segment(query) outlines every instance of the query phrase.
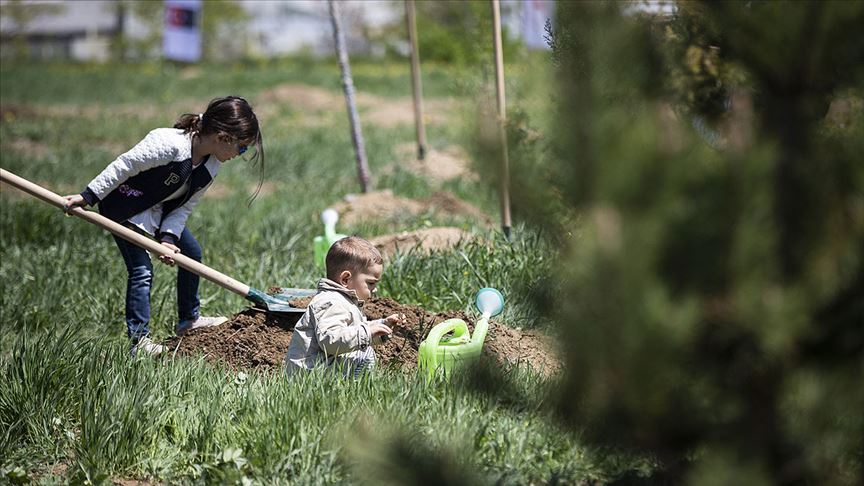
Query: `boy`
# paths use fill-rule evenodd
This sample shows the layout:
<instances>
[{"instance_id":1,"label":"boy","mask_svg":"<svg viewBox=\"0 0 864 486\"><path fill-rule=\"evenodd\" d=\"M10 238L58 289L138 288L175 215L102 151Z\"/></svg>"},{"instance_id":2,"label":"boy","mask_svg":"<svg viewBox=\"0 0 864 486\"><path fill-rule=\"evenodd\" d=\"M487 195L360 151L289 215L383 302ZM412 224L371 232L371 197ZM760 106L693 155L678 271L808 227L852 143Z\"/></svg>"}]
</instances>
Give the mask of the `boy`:
<instances>
[{"instance_id":1,"label":"boy","mask_svg":"<svg viewBox=\"0 0 864 486\"><path fill-rule=\"evenodd\" d=\"M399 316L395 314L369 323L360 309L364 301L374 294L383 270L383 260L377 248L369 242L361 238L352 236L338 240L330 248L326 257L326 277L319 280L317 288L318 292L309 304L305 313L295 327L286 357L286 374L290 375L322 365L338 368L346 376L358 377L363 370L374 368L375 356L372 345L381 343L383 337L391 335L392 330L388 325L399 323Z\"/></svg>"}]
</instances>

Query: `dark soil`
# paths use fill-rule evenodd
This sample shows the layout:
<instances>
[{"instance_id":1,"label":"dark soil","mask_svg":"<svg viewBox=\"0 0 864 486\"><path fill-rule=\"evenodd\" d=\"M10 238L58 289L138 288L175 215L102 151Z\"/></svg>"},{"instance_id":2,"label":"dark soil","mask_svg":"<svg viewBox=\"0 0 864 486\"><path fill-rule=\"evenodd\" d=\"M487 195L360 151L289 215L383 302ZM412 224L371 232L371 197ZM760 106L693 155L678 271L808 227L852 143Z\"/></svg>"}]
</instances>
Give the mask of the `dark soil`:
<instances>
[{"instance_id":1,"label":"dark soil","mask_svg":"<svg viewBox=\"0 0 864 486\"><path fill-rule=\"evenodd\" d=\"M164 343L179 355L204 356L206 360L214 362L220 361L235 369L281 370L294 325L301 315L277 315L251 308L231 317L229 321L219 326L195 330L182 337L172 337ZM450 318L464 319L472 331L475 317L460 311L430 313L417 306L403 305L389 298L373 298L366 302L362 310L370 320L382 318L394 314L404 314L403 322L393 327L393 334L390 340L375 348L379 366L399 368L408 372L417 368L419 344L433 326ZM548 375L558 371L560 364L547 337L536 331L520 331L492 320L484 346L484 353L495 358L500 362L510 364L523 363L538 371ZM299 305L300 299L291 304Z\"/></svg>"},{"instance_id":2,"label":"dark soil","mask_svg":"<svg viewBox=\"0 0 864 486\"><path fill-rule=\"evenodd\" d=\"M257 368L274 369L281 366L291 338L293 327L302 314L287 314L283 316L268 313L253 308L249 309L230 317L228 322L218 326L194 330L181 337L171 337L164 344L181 355L203 355L207 361L220 361L234 368L240 369Z\"/></svg>"}]
</instances>

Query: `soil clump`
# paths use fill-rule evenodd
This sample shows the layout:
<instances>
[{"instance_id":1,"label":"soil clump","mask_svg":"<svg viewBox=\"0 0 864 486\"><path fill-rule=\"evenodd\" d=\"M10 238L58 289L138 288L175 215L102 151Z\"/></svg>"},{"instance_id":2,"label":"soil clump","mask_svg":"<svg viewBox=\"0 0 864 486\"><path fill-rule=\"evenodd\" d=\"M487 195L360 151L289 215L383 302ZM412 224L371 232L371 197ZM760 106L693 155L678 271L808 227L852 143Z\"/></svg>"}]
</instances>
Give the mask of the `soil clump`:
<instances>
[{"instance_id":1,"label":"soil clump","mask_svg":"<svg viewBox=\"0 0 864 486\"><path fill-rule=\"evenodd\" d=\"M341 92L298 83L286 83L261 92L256 100L263 106L289 105L296 110L308 113L331 112L344 112L345 106L344 98ZM361 119L367 123L387 128L414 123L413 100L409 97L384 97L358 91L356 100L361 112ZM424 100L424 121L428 124L442 124L447 122L457 108L457 103L451 99L429 99Z\"/></svg>"},{"instance_id":2,"label":"soil clump","mask_svg":"<svg viewBox=\"0 0 864 486\"><path fill-rule=\"evenodd\" d=\"M257 369L273 372L281 371L294 326L302 315L277 315L251 308L230 317L228 322L218 326L191 331L185 337L173 337L163 343L179 356L203 356L206 361L223 363L236 370ZM390 298L371 298L361 309L370 320L382 318L392 314L401 314L405 316L402 322L393 327L393 334L390 340L375 348L379 368L393 367L408 372L416 370L420 343L433 326L450 318L464 319L472 331L475 317L460 311L431 313L417 306L403 305ZM503 364L523 364L545 375L555 374L560 368L560 362L554 354L552 343L539 332L514 329L498 322L491 321L483 352ZM291 305L308 304L308 300L297 299Z\"/></svg>"},{"instance_id":3,"label":"soil clump","mask_svg":"<svg viewBox=\"0 0 864 486\"><path fill-rule=\"evenodd\" d=\"M457 198L452 193L441 191L424 200L416 200L395 196L391 190L384 190L361 194L354 194L346 196L344 200L331 206L339 213L339 225L349 226L365 221L374 221L386 224L399 224L409 221L413 222L419 217L427 217L436 216L446 218L467 220L479 225L492 226L492 220L478 208Z\"/></svg>"},{"instance_id":4,"label":"soil clump","mask_svg":"<svg viewBox=\"0 0 864 486\"><path fill-rule=\"evenodd\" d=\"M390 258L398 252L405 252L417 248L424 253L451 248L462 242L473 238L472 234L455 227L434 227L420 230L373 237L369 241L378 248L384 258Z\"/></svg>"},{"instance_id":5,"label":"soil clump","mask_svg":"<svg viewBox=\"0 0 864 486\"><path fill-rule=\"evenodd\" d=\"M416 159L416 145L412 143L406 143L396 146L393 150L398 162L385 168L386 173L392 173L399 167L410 172L423 175L428 181L438 184L457 178L474 182L479 180L478 174L474 171L469 157L464 150L457 146L450 146L440 150L428 150L423 161Z\"/></svg>"}]
</instances>

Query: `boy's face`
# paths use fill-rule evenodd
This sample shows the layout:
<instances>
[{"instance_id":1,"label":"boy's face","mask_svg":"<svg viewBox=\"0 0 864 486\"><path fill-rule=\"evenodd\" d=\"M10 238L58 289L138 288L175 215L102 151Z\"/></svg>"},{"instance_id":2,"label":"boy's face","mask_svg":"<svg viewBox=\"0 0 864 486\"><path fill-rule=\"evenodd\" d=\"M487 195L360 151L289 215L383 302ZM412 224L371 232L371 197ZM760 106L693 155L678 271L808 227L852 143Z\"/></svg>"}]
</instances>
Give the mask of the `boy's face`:
<instances>
[{"instance_id":1,"label":"boy's face","mask_svg":"<svg viewBox=\"0 0 864 486\"><path fill-rule=\"evenodd\" d=\"M363 300L369 299L377 290L377 284L381 277L383 269L383 264L374 264L369 267L356 273L348 270L343 270L340 275L340 283L357 294L358 299Z\"/></svg>"}]
</instances>

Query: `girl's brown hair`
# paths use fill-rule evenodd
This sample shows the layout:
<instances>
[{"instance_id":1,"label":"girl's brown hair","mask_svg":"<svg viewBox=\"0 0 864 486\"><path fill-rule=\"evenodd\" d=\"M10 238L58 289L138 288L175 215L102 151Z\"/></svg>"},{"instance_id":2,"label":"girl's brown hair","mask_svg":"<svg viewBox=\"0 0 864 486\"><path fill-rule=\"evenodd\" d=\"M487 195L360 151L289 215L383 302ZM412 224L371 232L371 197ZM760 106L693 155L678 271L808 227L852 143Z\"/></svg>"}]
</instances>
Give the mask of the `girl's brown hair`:
<instances>
[{"instance_id":1,"label":"girl's brown hair","mask_svg":"<svg viewBox=\"0 0 864 486\"><path fill-rule=\"evenodd\" d=\"M251 106L244 98L237 96L227 96L211 100L204 114L183 114L175 124L173 128L181 129L186 133L205 135L223 133L232 137L240 144L244 145L255 146L255 152L249 161L255 164L260 162L260 177L258 186L250 201L256 197L263 183L265 154L263 144L263 139L258 120Z\"/></svg>"}]
</instances>

